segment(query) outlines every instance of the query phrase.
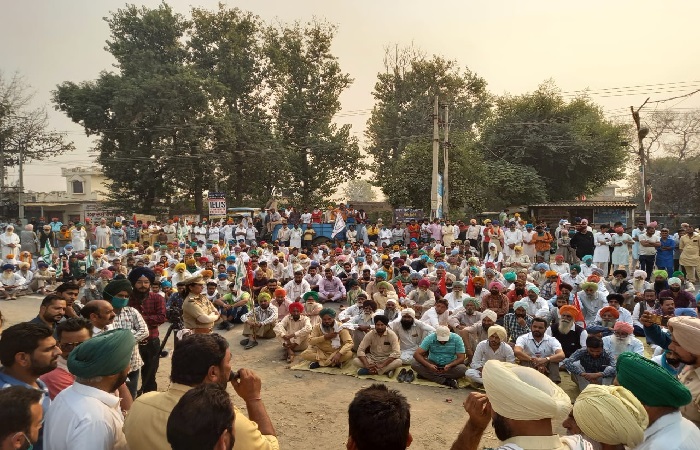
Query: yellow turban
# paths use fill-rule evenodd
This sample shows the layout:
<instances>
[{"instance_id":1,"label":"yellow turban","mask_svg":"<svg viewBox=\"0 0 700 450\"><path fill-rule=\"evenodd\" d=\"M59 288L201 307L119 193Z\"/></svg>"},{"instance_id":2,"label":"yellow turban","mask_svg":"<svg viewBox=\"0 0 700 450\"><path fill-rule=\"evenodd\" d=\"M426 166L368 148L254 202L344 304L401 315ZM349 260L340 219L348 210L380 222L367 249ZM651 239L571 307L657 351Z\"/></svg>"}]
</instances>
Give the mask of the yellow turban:
<instances>
[{"instance_id":1,"label":"yellow turban","mask_svg":"<svg viewBox=\"0 0 700 450\"><path fill-rule=\"evenodd\" d=\"M700 319L687 316L681 316L679 317L674 317L669 320L668 327L671 331L673 337L682 348L694 355L700 355Z\"/></svg>"},{"instance_id":2,"label":"yellow turban","mask_svg":"<svg viewBox=\"0 0 700 450\"><path fill-rule=\"evenodd\" d=\"M506 342L507 338L507 332L505 328L501 326L497 325L493 325L488 329L487 334L487 336L490 337L494 334L497 334L501 341L502 342Z\"/></svg>"},{"instance_id":3,"label":"yellow turban","mask_svg":"<svg viewBox=\"0 0 700 450\"><path fill-rule=\"evenodd\" d=\"M547 377L535 369L495 360L488 360L484 366L483 371L484 388L494 411L503 417L523 421L550 418L562 421L567 417L571 409L571 401L568 395Z\"/></svg>"},{"instance_id":4,"label":"yellow turban","mask_svg":"<svg viewBox=\"0 0 700 450\"><path fill-rule=\"evenodd\" d=\"M644 440L644 431L649 423L649 417L641 402L626 388L619 386L606 386L590 384L579 395L573 407L573 413L577 424L586 435L601 443L611 445L623 444L633 449Z\"/></svg>"}]
</instances>

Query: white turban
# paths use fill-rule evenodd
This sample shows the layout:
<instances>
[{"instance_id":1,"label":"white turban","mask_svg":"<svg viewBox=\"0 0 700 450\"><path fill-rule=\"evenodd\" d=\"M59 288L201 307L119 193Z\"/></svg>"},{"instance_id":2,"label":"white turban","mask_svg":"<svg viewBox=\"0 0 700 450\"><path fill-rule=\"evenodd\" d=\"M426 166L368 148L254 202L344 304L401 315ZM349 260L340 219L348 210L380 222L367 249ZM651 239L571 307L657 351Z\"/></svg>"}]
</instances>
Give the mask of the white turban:
<instances>
[{"instance_id":1,"label":"white turban","mask_svg":"<svg viewBox=\"0 0 700 450\"><path fill-rule=\"evenodd\" d=\"M668 279L668 285L670 286L678 284L679 286L683 284L682 283L679 277L673 277Z\"/></svg>"},{"instance_id":2,"label":"white turban","mask_svg":"<svg viewBox=\"0 0 700 450\"><path fill-rule=\"evenodd\" d=\"M524 421L550 418L562 421L567 417L571 409L571 400L567 394L547 377L535 369L495 360L488 360L484 366L483 371L484 388L494 411L505 418Z\"/></svg>"},{"instance_id":3,"label":"white turban","mask_svg":"<svg viewBox=\"0 0 700 450\"><path fill-rule=\"evenodd\" d=\"M485 309L481 314L483 320L484 317L486 317L490 318L493 322L496 322L497 318L497 313L494 311L489 309Z\"/></svg>"},{"instance_id":4,"label":"white turban","mask_svg":"<svg viewBox=\"0 0 700 450\"><path fill-rule=\"evenodd\" d=\"M637 269L633 273L633 278L641 278L639 277L646 279L647 275L646 271Z\"/></svg>"},{"instance_id":5,"label":"white turban","mask_svg":"<svg viewBox=\"0 0 700 450\"><path fill-rule=\"evenodd\" d=\"M644 440L644 431L649 423L649 417L641 402L626 388L619 386L606 386L589 384L579 395L573 407L573 414L579 428L589 437L601 443L611 445L623 444L630 448L634 448Z\"/></svg>"}]
</instances>

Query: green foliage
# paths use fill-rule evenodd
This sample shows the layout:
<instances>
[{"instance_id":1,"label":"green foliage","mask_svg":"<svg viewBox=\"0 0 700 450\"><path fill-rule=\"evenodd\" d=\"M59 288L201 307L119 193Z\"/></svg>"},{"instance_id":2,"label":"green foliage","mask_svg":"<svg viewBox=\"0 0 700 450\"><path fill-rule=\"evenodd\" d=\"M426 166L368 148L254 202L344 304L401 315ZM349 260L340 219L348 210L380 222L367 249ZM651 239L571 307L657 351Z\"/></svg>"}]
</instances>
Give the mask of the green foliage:
<instances>
[{"instance_id":1,"label":"green foliage","mask_svg":"<svg viewBox=\"0 0 700 450\"><path fill-rule=\"evenodd\" d=\"M480 141L485 151L496 157L521 168L524 181L533 186L544 186L544 198L551 201L571 199L581 194L593 194L609 182L622 178L629 151L623 145L627 131L626 127L608 122L599 107L586 98L578 98L567 102L553 85L546 83L533 93L519 96L505 96L497 99L495 114L484 124Z\"/></svg>"},{"instance_id":2,"label":"green foliage","mask_svg":"<svg viewBox=\"0 0 700 450\"><path fill-rule=\"evenodd\" d=\"M376 194L372 189L372 184L365 180L356 179L358 180L352 180L347 183L344 189L345 200L349 203L360 202L372 202L376 200Z\"/></svg>"},{"instance_id":3,"label":"green foliage","mask_svg":"<svg viewBox=\"0 0 700 450\"><path fill-rule=\"evenodd\" d=\"M228 192L231 203L255 205L282 194L310 204L333 193L344 177L353 178L364 168L355 139L350 136L349 126L336 127L330 120L340 108L338 97L352 80L342 72L330 49L335 29L322 23L271 28L251 13L219 5L218 10L192 9L190 20L174 12L167 4L152 9L128 5L105 19L112 33L105 49L115 56L118 72L103 72L97 80L78 83L66 81L57 87L53 99L55 106L84 127L87 134L98 136L98 159L112 183L109 195L112 205L136 212L154 213L171 204L186 204L192 201L199 214L203 212L202 196L207 189ZM343 168L339 178L338 165Z\"/></svg>"},{"instance_id":4,"label":"green foliage","mask_svg":"<svg viewBox=\"0 0 700 450\"><path fill-rule=\"evenodd\" d=\"M433 112L434 96L438 94L441 103L450 105L450 127L463 135L462 143L453 152L457 162L463 158L476 156L472 153L465 156L459 149L475 138L476 126L488 116L491 105L491 95L487 92L485 81L467 69L461 69L456 63L437 56L427 59L412 48L387 52L384 73L379 73L373 94L376 103L367 125L366 134L369 144L366 150L373 158L377 176L376 181L392 205L407 204L429 208L430 192L425 186L425 180L431 181L430 164L432 158ZM398 184L405 182L401 175L416 170L423 172L428 167L428 177L421 179L410 178L413 189ZM451 190L451 206L455 207L471 200L458 198ZM415 189L415 183L420 179L421 189ZM419 164L427 167L411 168L411 164ZM403 155L412 147L411 155Z\"/></svg>"},{"instance_id":5,"label":"green foliage","mask_svg":"<svg viewBox=\"0 0 700 450\"><path fill-rule=\"evenodd\" d=\"M311 205L329 197L343 181L355 178L364 168L356 138L350 136L350 125L339 127L331 121L340 108L339 95L353 82L348 74L343 73L336 58L331 52L331 44L335 31L335 27L322 23L315 22L302 26L298 23L291 26L269 29L266 38L266 50L270 63L270 76L268 80L274 103L272 107L275 126L288 166L288 173L283 185L289 197L303 205Z\"/></svg>"}]
</instances>

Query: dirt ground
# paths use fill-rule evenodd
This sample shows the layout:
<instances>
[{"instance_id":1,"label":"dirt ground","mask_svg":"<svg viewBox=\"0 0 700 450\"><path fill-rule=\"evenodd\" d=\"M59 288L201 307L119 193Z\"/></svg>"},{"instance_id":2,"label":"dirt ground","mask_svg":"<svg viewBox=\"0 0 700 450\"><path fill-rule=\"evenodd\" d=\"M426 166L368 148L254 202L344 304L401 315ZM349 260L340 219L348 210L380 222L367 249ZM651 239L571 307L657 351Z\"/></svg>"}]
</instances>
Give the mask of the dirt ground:
<instances>
[{"instance_id":1,"label":"dirt ground","mask_svg":"<svg viewBox=\"0 0 700 450\"><path fill-rule=\"evenodd\" d=\"M347 408L357 390L370 385L371 381L343 375L332 375L302 371L292 371L283 359L281 346L274 340L261 340L261 345L246 351L240 345L242 326L236 326L233 330L222 332L232 346L234 370L243 367L253 369L262 379L262 396L277 433L282 450L308 450L321 440L324 449L340 449L345 447L348 430ZM414 449L449 449L468 417L461 405L470 391L463 389L457 390L397 383L390 383L390 388L398 390L407 398L411 406L411 430ZM37 296L27 296L15 301L0 301L0 309L5 319L5 327L23 321L29 320L36 316L41 298ZM162 358L157 377L159 390L166 390L169 384L170 358ZM482 440L481 446L496 446L498 442L490 426ZM230 392L237 406L245 411L244 404L230 386ZM165 323L161 328L161 339L165 336L168 327ZM167 341L166 349L173 349L173 337Z\"/></svg>"}]
</instances>

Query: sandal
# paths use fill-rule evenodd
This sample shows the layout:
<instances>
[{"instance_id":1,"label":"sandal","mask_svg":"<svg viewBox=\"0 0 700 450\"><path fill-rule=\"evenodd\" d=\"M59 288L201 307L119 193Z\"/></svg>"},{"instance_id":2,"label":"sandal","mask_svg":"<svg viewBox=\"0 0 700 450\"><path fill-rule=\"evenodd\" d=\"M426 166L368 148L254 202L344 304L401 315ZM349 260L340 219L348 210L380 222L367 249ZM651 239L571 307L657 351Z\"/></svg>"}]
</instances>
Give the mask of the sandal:
<instances>
[{"instance_id":1,"label":"sandal","mask_svg":"<svg viewBox=\"0 0 700 450\"><path fill-rule=\"evenodd\" d=\"M245 344L244 349L247 350L251 349L258 345L258 342L256 341L250 341L246 346Z\"/></svg>"}]
</instances>

